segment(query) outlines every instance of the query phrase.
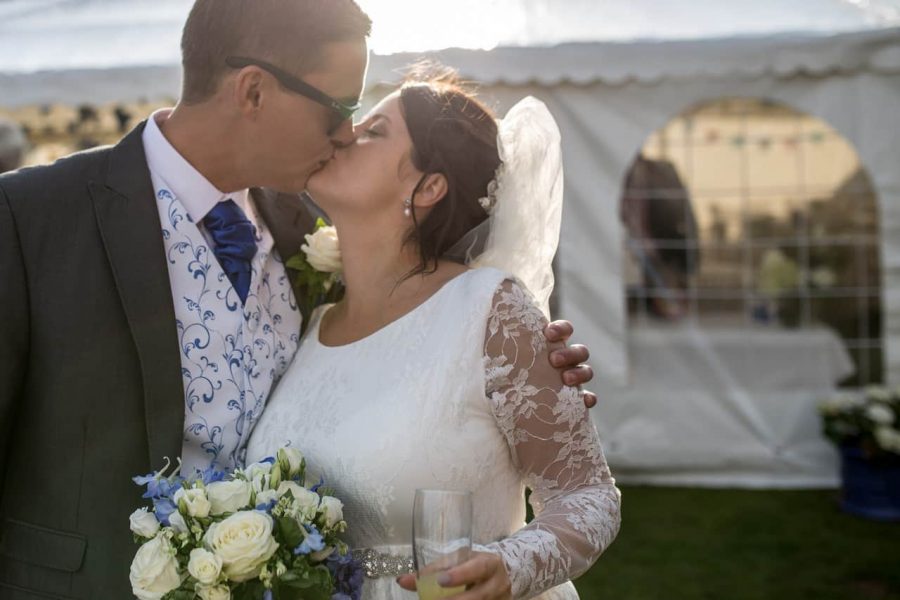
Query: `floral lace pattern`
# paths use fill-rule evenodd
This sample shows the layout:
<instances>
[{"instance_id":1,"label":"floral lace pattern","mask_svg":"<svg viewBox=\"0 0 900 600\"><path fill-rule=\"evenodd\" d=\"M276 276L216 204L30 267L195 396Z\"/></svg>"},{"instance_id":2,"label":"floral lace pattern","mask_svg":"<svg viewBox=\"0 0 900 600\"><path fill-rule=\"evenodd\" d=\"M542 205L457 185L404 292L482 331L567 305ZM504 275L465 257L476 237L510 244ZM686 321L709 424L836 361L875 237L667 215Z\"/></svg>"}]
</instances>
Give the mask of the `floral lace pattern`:
<instances>
[{"instance_id":1,"label":"floral lace pattern","mask_svg":"<svg viewBox=\"0 0 900 600\"><path fill-rule=\"evenodd\" d=\"M484 354L487 395L498 425L508 443L514 462L532 491L530 501L536 517L529 525L503 540L486 546L483 550L497 553L503 558L510 576L515 599L530 597L585 572L616 536L620 522L620 495L605 461L596 431L576 389L561 385L558 372L549 365L547 343L542 333L546 320L525 289L513 281L506 280L497 291L487 326Z\"/></svg>"}]
</instances>

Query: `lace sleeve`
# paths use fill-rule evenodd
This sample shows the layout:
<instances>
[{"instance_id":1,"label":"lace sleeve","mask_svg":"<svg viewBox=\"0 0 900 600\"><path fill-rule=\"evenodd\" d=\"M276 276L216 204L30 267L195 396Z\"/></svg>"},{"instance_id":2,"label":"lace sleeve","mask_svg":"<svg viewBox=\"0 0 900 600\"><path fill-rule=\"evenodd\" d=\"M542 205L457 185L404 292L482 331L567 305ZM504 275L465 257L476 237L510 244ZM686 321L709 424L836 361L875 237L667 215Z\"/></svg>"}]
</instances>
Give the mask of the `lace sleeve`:
<instances>
[{"instance_id":1,"label":"lace sleeve","mask_svg":"<svg viewBox=\"0 0 900 600\"><path fill-rule=\"evenodd\" d=\"M577 389L562 385L559 372L549 364L547 343L542 333L546 320L525 289L516 282L507 280L497 289L487 327L484 356L487 379L486 394L498 426L506 438L515 465L532 491L530 502L536 517L531 523L507 538L478 549L499 554L503 558L511 580L514 598L529 598L584 573L614 539L620 526L620 495L606 463L597 434Z\"/></svg>"}]
</instances>

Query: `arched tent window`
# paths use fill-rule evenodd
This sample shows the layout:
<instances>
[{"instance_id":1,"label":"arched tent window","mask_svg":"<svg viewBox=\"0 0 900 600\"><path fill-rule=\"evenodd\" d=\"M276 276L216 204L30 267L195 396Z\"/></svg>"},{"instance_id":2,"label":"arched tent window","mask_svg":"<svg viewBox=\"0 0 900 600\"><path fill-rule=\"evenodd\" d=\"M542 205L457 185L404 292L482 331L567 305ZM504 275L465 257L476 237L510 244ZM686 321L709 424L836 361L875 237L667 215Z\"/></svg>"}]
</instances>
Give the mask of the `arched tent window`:
<instances>
[{"instance_id":1,"label":"arched tent window","mask_svg":"<svg viewBox=\"0 0 900 600\"><path fill-rule=\"evenodd\" d=\"M760 99L733 98L716 100L688 109L653 134L647 141L625 177L621 214L625 230L626 284L630 328L678 323L694 325L700 329L804 334L815 331L834 333L852 359L854 374L842 376L841 385L858 386L883 382L883 348L881 314L881 275L877 200L868 176L854 148L827 123L783 105Z\"/></svg>"}]
</instances>

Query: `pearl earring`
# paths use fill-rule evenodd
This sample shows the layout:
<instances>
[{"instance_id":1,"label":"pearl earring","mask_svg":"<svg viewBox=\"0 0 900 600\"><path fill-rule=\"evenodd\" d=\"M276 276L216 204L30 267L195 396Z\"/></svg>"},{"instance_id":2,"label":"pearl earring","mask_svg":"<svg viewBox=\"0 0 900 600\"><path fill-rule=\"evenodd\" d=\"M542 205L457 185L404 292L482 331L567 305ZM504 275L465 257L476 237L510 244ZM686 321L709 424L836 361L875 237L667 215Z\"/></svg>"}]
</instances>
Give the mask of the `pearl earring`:
<instances>
[{"instance_id":1,"label":"pearl earring","mask_svg":"<svg viewBox=\"0 0 900 600\"><path fill-rule=\"evenodd\" d=\"M408 198L408 199L404 200L404 215L408 218L412 216L412 200Z\"/></svg>"}]
</instances>

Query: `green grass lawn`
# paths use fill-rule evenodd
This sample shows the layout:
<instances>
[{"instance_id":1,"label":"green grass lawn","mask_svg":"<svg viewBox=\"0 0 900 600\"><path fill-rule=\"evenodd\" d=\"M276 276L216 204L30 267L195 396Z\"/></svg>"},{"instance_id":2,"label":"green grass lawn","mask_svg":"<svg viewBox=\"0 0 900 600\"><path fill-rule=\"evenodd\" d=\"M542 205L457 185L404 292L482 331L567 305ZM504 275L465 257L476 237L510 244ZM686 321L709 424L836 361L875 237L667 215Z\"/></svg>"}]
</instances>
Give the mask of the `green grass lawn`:
<instances>
[{"instance_id":1,"label":"green grass lawn","mask_svg":"<svg viewBox=\"0 0 900 600\"><path fill-rule=\"evenodd\" d=\"M707 599L748 600L816 599L833 600L900 599L900 524L871 522L846 515L836 509L836 491L759 491L632 487L623 487L623 524L617 539L590 571L575 582L582 600Z\"/></svg>"}]
</instances>

